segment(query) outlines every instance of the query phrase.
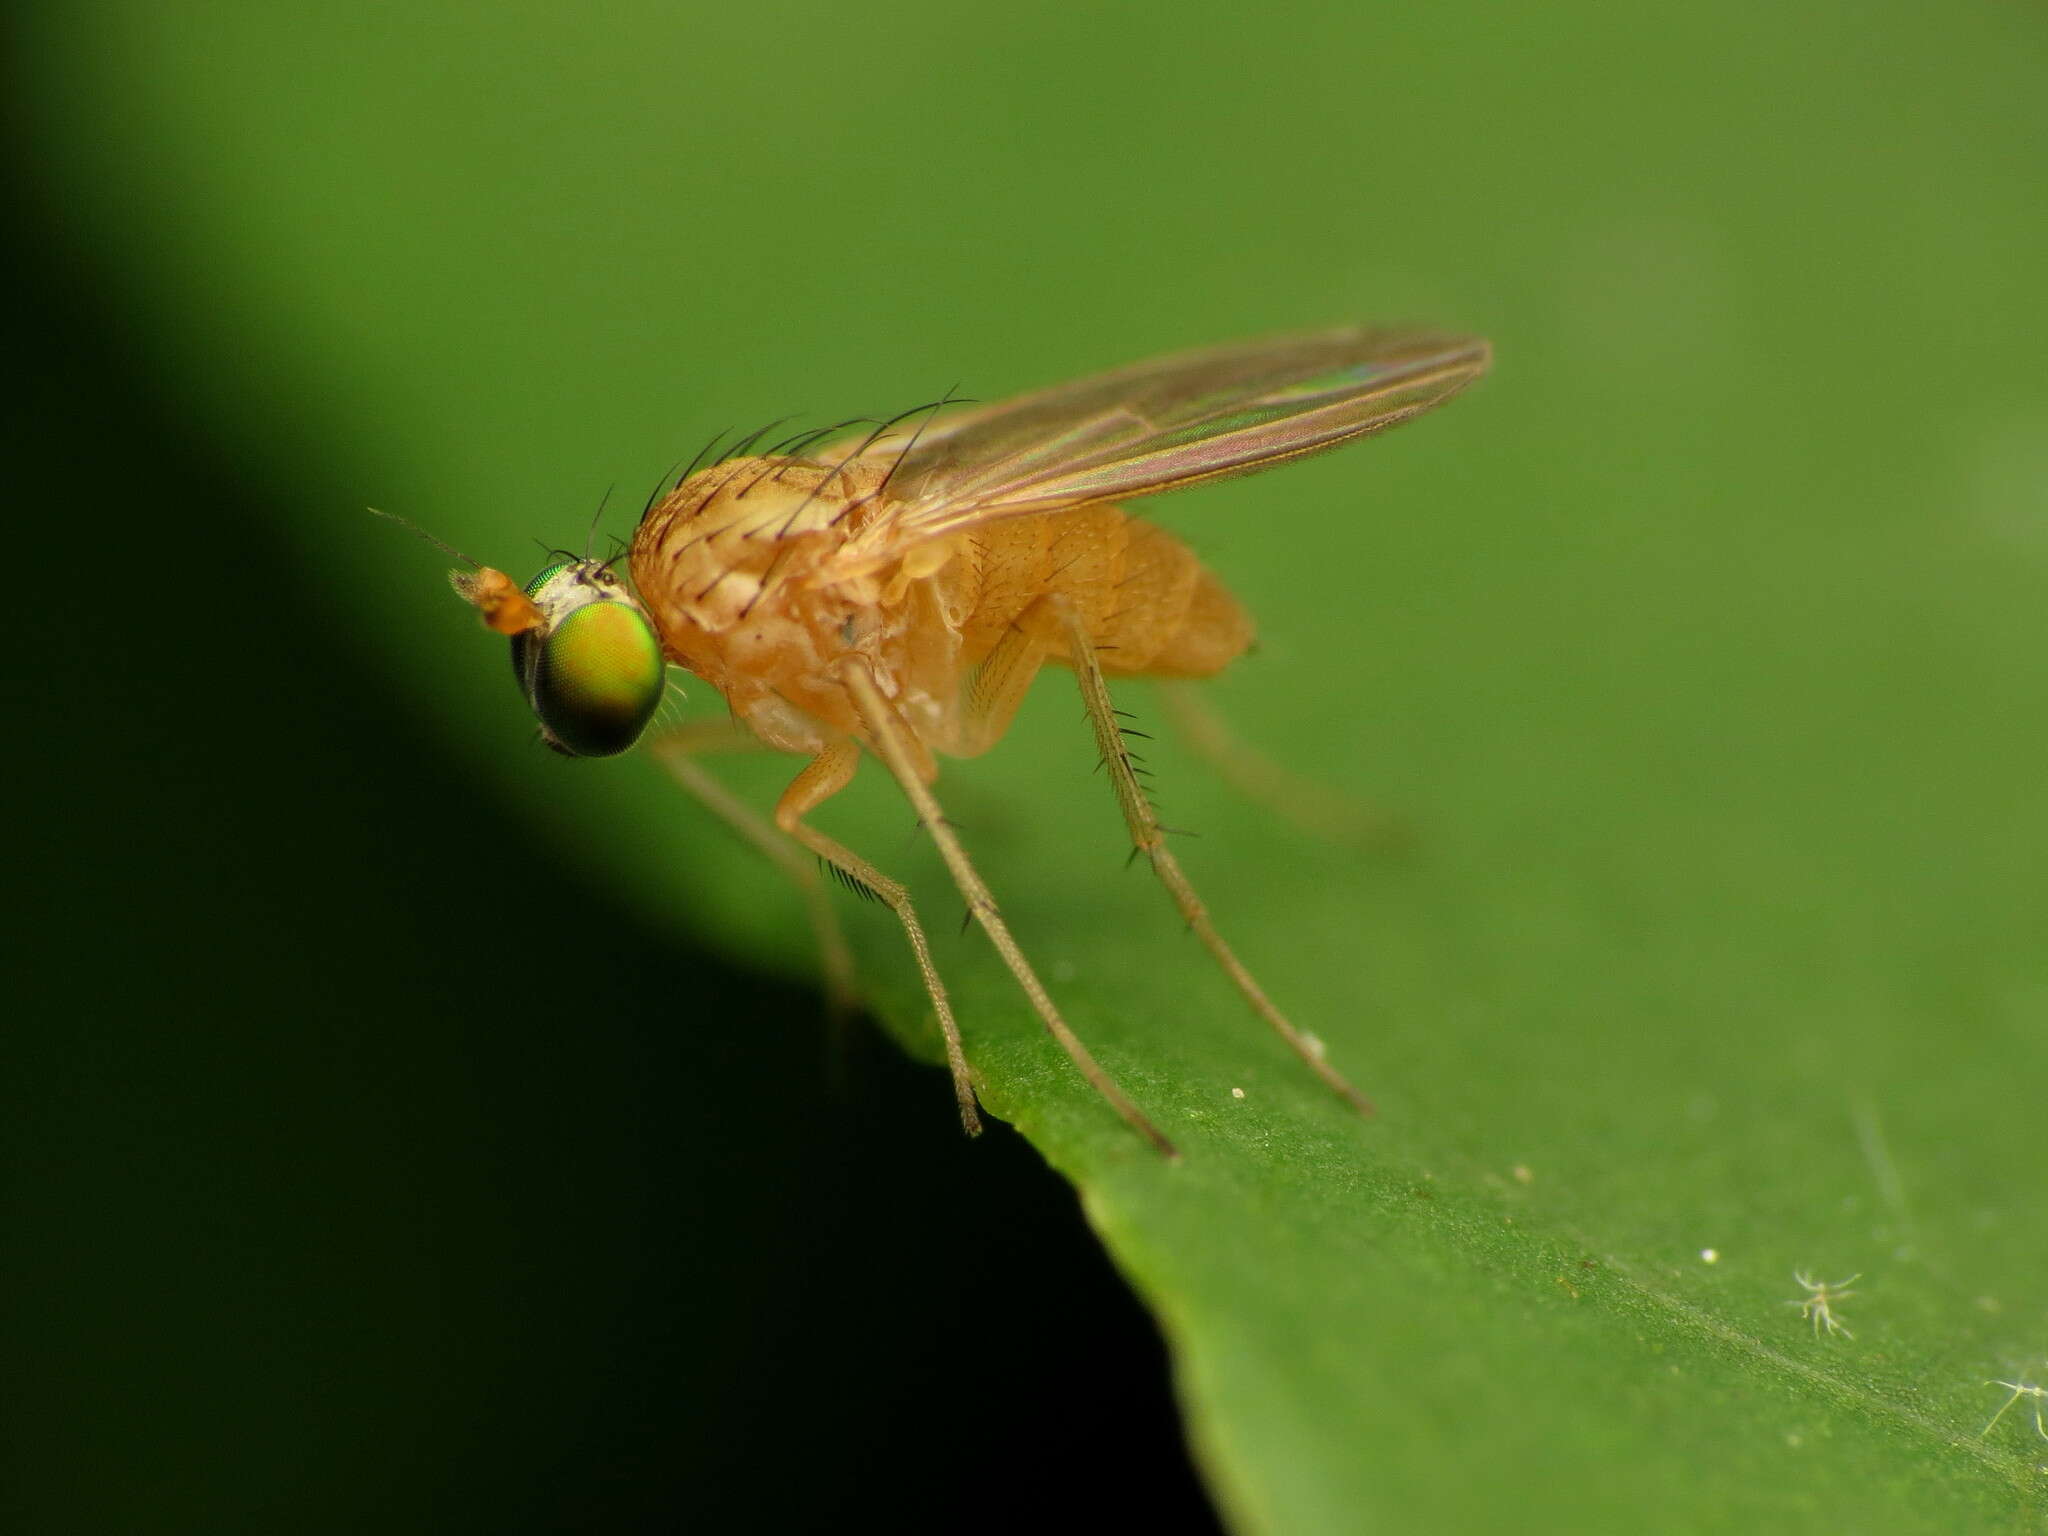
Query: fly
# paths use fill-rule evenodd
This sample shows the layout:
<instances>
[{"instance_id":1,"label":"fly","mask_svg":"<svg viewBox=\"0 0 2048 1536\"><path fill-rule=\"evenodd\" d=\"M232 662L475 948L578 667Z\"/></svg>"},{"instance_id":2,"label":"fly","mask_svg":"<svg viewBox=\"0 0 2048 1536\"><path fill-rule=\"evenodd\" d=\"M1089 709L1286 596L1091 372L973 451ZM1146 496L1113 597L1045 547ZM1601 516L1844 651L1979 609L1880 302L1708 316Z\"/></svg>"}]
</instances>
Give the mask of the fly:
<instances>
[{"instance_id":1,"label":"fly","mask_svg":"<svg viewBox=\"0 0 2048 1536\"><path fill-rule=\"evenodd\" d=\"M1110 690L1112 678L1207 678L1241 655L1254 637L1251 617L1178 538L1122 510L1123 502L1331 449L1418 416L1482 376L1491 358L1485 341L1412 329L1355 328L1253 341L1173 356L990 405L889 423L821 445L821 433L691 470L647 509L630 547L631 591L597 561L557 563L523 589L488 567L453 574L458 591L514 643L519 680L551 747L576 755L613 756L637 739L660 699L662 662L683 666L721 692L750 744L805 758L765 826L698 765L698 755L735 745L726 727L685 726L655 740L664 767L804 881L810 874L790 841L895 912L941 1026L960 1117L970 1135L981 1123L962 1038L923 928L904 886L809 822L813 812L850 782L864 754L885 766L935 841L963 897L1043 1023L1095 1090L1161 1154L1176 1149L1068 1028L932 794L939 757L975 757L1000 741L1037 673L1049 663L1073 672L1135 852L1145 857L1185 920L1251 1007L1321 1079L1362 1114L1372 1106L1280 1011L1223 939L1171 850L1133 762ZM815 888L812 908L836 986L843 986L848 961Z\"/></svg>"}]
</instances>

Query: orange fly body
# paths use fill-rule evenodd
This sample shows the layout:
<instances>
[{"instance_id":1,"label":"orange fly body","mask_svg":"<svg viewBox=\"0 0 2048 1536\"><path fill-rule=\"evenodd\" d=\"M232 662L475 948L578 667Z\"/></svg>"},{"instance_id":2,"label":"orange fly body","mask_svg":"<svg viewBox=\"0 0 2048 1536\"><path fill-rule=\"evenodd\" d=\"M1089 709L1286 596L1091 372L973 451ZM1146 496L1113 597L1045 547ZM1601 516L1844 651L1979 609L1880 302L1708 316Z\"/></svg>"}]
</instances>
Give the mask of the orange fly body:
<instances>
[{"instance_id":1,"label":"orange fly body","mask_svg":"<svg viewBox=\"0 0 2048 1536\"><path fill-rule=\"evenodd\" d=\"M912 426L896 424L809 454L744 455L690 474L648 510L631 545L630 574L668 658L712 684L760 744L808 759L775 808L774 825L855 884L889 904L903 925L943 1031L962 1120L971 1133L980 1123L957 1023L907 891L868 861L811 826L808 815L850 781L864 751L889 769L935 840L960 890L1045 1025L1104 1099L1162 1153L1174 1148L1068 1029L932 796L938 756L973 757L999 742L1040 667L1051 662L1074 672L1135 849L1147 857L1185 919L1253 1007L1326 1082L1363 1113L1371 1107L1276 1008L1218 934L1169 848L1130 759L1107 686L1111 677L1210 677L1243 652L1254 634L1248 614L1178 538L1121 510L1119 502L1333 448L1420 414L1481 376L1490 360L1484 341L1412 330L1351 329L1251 342L1167 358ZM690 748L687 740L663 752L671 765Z\"/></svg>"}]
</instances>

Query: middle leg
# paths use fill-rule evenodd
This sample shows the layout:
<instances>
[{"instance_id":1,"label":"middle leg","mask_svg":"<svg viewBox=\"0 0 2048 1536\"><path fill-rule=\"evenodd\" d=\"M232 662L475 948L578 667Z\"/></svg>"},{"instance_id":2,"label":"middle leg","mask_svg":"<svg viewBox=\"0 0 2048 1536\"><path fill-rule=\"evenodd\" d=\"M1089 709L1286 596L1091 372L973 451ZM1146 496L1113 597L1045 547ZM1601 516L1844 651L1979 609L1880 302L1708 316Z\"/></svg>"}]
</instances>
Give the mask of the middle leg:
<instances>
[{"instance_id":1,"label":"middle leg","mask_svg":"<svg viewBox=\"0 0 2048 1536\"><path fill-rule=\"evenodd\" d=\"M993 898L940 809L902 727L863 660L854 655L846 659L839 672L874 746L940 851L973 918L982 926L1044 1025L1096 1091L1165 1157L1178 1158L1177 1148L1128 1097L1065 1022L1009 930Z\"/></svg>"}]
</instances>

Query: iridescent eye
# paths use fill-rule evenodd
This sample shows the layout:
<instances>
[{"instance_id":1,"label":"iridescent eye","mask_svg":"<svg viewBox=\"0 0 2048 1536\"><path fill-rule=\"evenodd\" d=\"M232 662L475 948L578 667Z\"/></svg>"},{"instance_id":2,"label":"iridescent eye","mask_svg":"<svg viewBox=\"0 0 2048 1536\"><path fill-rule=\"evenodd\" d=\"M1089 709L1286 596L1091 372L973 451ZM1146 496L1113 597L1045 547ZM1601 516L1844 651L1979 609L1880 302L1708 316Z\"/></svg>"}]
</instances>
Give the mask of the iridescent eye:
<instances>
[{"instance_id":1,"label":"iridescent eye","mask_svg":"<svg viewBox=\"0 0 2048 1536\"><path fill-rule=\"evenodd\" d=\"M661 701L665 680L665 662L653 626L637 602L621 589L599 589L589 578L594 566L565 562L545 570L525 589L546 620L542 627L513 636L513 662L519 681L551 747L569 755L595 757L617 755L634 745Z\"/></svg>"}]
</instances>

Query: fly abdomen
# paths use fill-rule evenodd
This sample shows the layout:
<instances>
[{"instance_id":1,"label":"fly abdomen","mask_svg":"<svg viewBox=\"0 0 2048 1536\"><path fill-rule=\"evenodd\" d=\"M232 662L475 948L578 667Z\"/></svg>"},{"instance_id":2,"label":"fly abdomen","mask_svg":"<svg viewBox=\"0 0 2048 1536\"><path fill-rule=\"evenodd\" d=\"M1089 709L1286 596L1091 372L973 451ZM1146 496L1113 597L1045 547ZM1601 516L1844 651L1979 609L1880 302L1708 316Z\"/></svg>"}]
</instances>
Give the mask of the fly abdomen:
<instances>
[{"instance_id":1,"label":"fly abdomen","mask_svg":"<svg viewBox=\"0 0 2048 1536\"><path fill-rule=\"evenodd\" d=\"M1248 647L1254 630L1248 615L1184 543L1162 528L1108 505L997 521L974 531L954 582L965 655L975 661L988 654L1044 598L1057 593L1076 607L1096 644L1104 671L1118 675L1207 676L1217 672ZM1048 659L1067 660L1065 641L1054 624L1045 625Z\"/></svg>"}]
</instances>

